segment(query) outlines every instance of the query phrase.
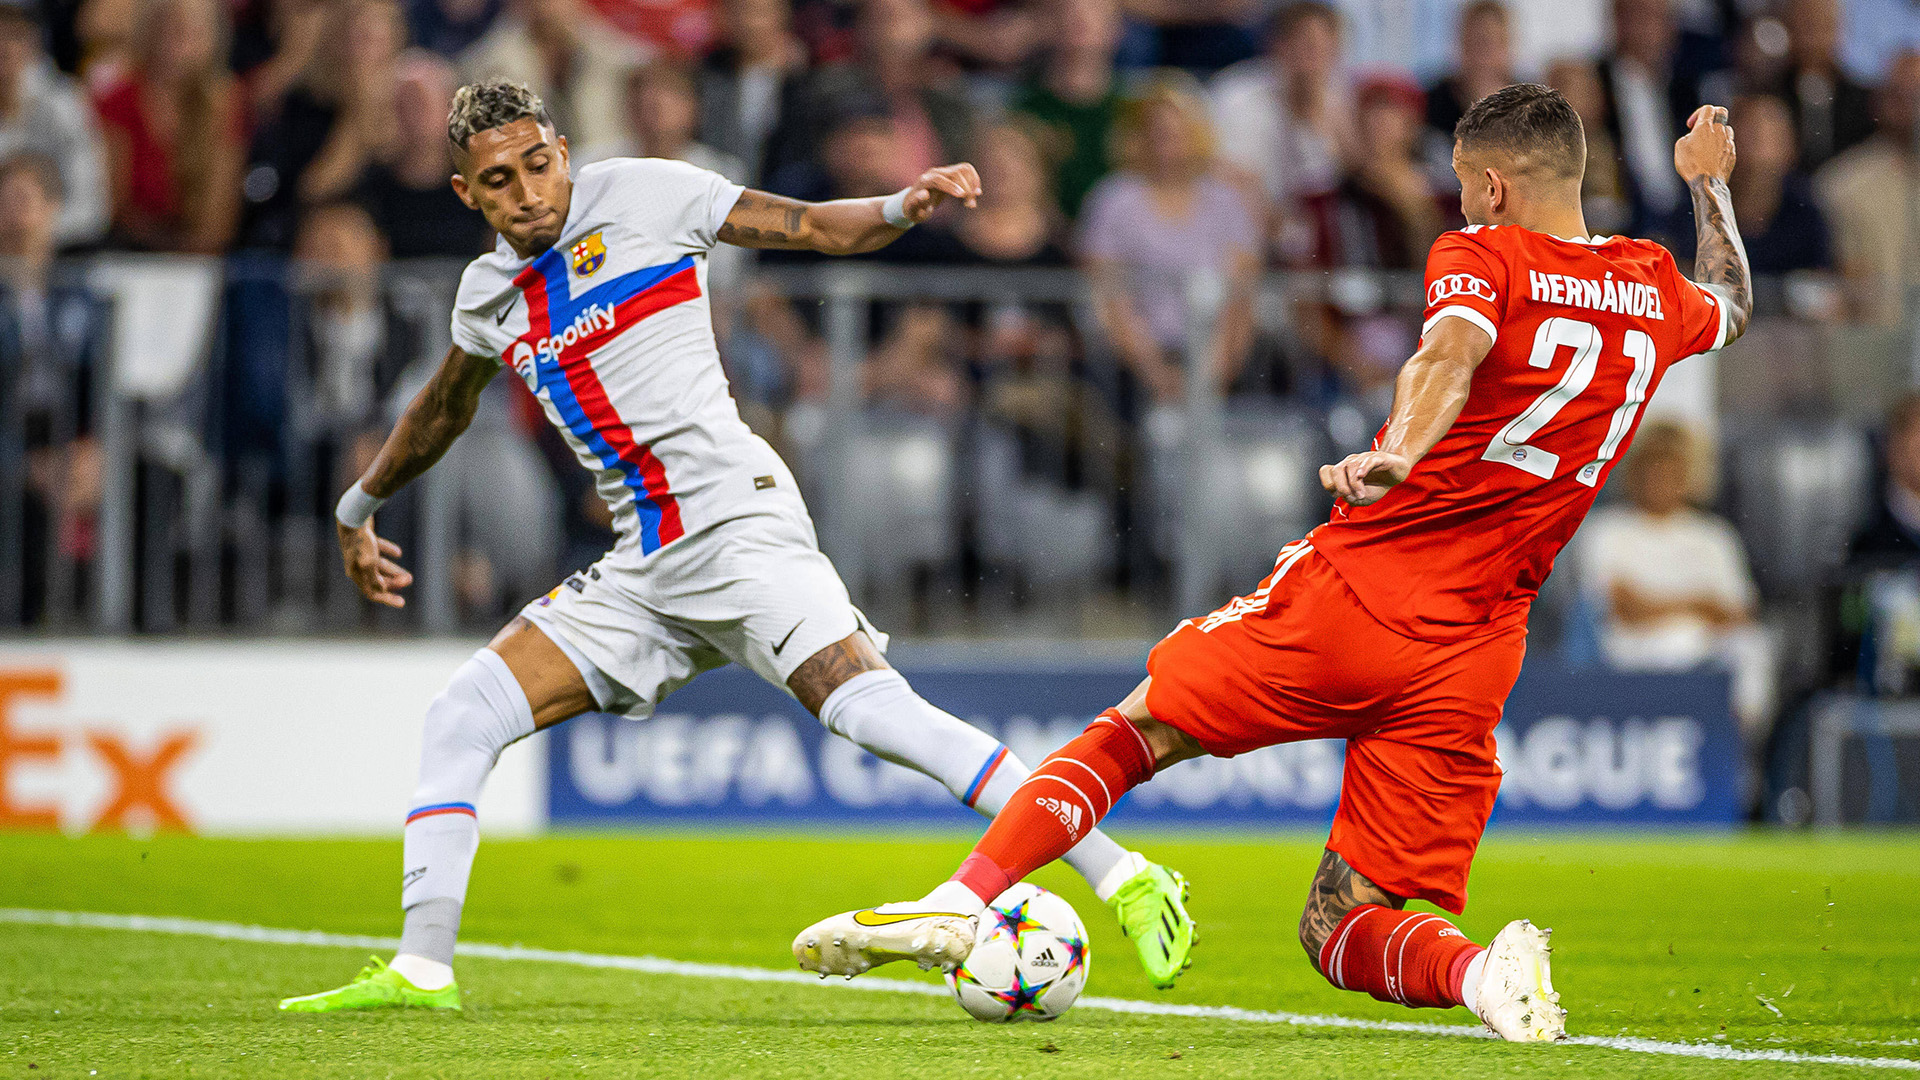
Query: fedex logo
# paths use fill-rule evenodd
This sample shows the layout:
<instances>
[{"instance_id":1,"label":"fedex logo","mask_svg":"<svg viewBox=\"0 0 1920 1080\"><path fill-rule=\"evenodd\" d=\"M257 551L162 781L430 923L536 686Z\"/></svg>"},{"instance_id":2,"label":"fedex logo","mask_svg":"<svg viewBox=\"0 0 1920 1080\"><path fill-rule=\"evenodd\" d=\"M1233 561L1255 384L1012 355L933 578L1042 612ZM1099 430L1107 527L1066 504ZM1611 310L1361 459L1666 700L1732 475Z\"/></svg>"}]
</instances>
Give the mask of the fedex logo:
<instances>
[{"instance_id":1,"label":"fedex logo","mask_svg":"<svg viewBox=\"0 0 1920 1080\"><path fill-rule=\"evenodd\" d=\"M1497 302L1496 293L1490 283L1475 275L1456 272L1437 278L1428 285L1427 300L1429 308L1453 296L1471 296L1492 303Z\"/></svg>"},{"instance_id":2,"label":"fedex logo","mask_svg":"<svg viewBox=\"0 0 1920 1080\"><path fill-rule=\"evenodd\" d=\"M113 732L90 730L80 736L30 733L14 729L15 706L35 699L56 700L62 696L63 680L58 669L0 669L0 828L58 829L62 824L60 810L54 805L26 801L15 796L14 782L40 772L58 769L64 756L83 753L108 774L112 782L108 798L92 816L89 831L117 830L135 826L187 831L190 823L168 790L171 776L200 744L200 734L191 728L164 733L151 749L142 754Z\"/></svg>"}]
</instances>

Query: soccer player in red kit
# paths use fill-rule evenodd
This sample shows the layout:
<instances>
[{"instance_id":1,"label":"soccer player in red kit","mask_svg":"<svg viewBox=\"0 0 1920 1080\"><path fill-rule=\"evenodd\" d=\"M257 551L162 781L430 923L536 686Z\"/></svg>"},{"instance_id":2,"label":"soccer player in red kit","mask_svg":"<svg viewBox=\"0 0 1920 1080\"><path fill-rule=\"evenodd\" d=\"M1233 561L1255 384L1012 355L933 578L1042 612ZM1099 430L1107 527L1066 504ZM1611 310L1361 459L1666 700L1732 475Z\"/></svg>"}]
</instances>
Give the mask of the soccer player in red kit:
<instances>
[{"instance_id":1,"label":"soccer player in red kit","mask_svg":"<svg viewBox=\"0 0 1920 1080\"><path fill-rule=\"evenodd\" d=\"M1329 522L1287 547L1256 591L1178 627L1149 654L1147 680L1032 773L954 876L923 899L847 913L803 930L793 948L803 968L850 975L898 958L952 966L970 951L975 918L998 893L1066 850L1126 792L1169 764L1204 754L1231 756L1276 743L1337 736L1348 740L1341 800L1298 932L1309 957L1331 984L1413 1007L1468 1007L1504 1039L1540 1042L1565 1037L1565 1013L1550 982L1548 932L1516 919L1482 949L1440 915L1402 910L1415 897L1457 914L1465 908L1468 871L1501 782L1493 732L1522 663L1529 605L1635 431L1643 405L1673 362L1721 347L1743 331L1751 310L1751 281L1726 186L1736 157L1725 109L1702 106L1675 147L1675 165L1694 195L1699 248L1692 280L1653 242L1588 236L1580 203L1586 145L1578 116L1555 90L1515 84L1476 102L1457 127L1454 157L1468 228L1442 236L1430 251L1422 344L1398 375L1392 412L1371 450L1321 468L1322 484L1338 498Z\"/></svg>"}]
</instances>

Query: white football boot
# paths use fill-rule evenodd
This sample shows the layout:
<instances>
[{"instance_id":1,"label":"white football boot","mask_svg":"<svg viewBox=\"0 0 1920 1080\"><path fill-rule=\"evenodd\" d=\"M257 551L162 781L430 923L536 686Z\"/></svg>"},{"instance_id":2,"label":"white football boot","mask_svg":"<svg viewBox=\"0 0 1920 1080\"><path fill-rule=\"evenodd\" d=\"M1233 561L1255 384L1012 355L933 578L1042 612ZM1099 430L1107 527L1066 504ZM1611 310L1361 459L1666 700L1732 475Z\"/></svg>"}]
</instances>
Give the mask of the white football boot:
<instances>
[{"instance_id":1,"label":"white football boot","mask_svg":"<svg viewBox=\"0 0 1920 1080\"><path fill-rule=\"evenodd\" d=\"M907 901L843 913L821 921L801 932L792 943L793 953L801 968L826 976L836 974L851 978L876 966L900 960L913 960L923 971L937 967L950 972L967 959L974 945L977 917L929 905L924 901Z\"/></svg>"},{"instance_id":2,"label":"white football boot","mask_svg":"<svg viewBox=\"0 0 1920 1080\"><path fill-rule=\"evenodd\" d=\"M1538 928L1523 918L1505 926L1486 948L1485 961L1475 996L1475 1011L1489 1029L1509 1042L1551 1042L1565 1038L1566 1011L1559 1006L1559 996L1552 987L1550 970L1551 930Z\"/></svg>"}]
</instances>

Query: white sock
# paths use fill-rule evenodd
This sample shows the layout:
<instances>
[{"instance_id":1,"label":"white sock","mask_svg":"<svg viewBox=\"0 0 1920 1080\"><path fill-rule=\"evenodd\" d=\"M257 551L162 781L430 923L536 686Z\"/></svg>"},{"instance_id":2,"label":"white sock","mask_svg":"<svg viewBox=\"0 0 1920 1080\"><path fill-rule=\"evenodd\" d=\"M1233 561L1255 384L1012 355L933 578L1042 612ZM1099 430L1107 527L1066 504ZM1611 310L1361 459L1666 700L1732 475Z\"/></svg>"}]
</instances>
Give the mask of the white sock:
<instances>
[{"instance_id":1,"label":"white sock","mask_svg":"<svg viewBox=\"0 0 1920 1080\"><path fill-rule=\"evenodd\" d=\"M1478 985L1482 977L1488 953L1484 949L1470 961L1464 975L1459 995L1465 1007L1472 1011L1475 1007Z\"/></svg>"},{"instance_id":2,"label":"white sock","mask_svg":"<svg viewBox=\"0 0 1920 1080\"><path fill-rule=\"evenodd\" d=\"M1148 864L1144 856L1136 852L1123 851L1122 858L1094 885L1096 896L1103 902L1110 901L1124 883L1145 869Z\"/></svg>"},{"instance_id":3,"label":"white sock","mask_svg":"<svg viewBox=\"0 0 1920 1080\"><path fill-rule=\"evenodd\" d=\"M430 704L424 725L419 777L404 832L402 907L411 910L428 901L451 901L451 928L457 930L458 905L463 903L478 842L475 807L487 776L505 747L535 730L530 704L504 661L489 649L480 650L457 670L446 689ZM401 952L446 966L451 964L454 934L442 917L430 927L415 926L422 920L410 919L402 937Z\"/></svg>"},{"instance_id":4,"label":"white sock","mask_svg":"<svg viewBox=\"0 0 1920 1080\"><path fill-rule=\"evenodd\" d=\"M453 982L453 969L447 964L408 953L398 953L389 966L415 987L427 991L440 990Z\"/></svg>"},{"instance_id":5,"label":"white sock","mask_svg":"<svg viewBox=\"0 0 1920 1080\"><path fill-rule=\"evenodd\" d=\"M940 908L968 915L977 915L986 909L992 898L981 898L959 881L949 880L937 887L921 901L922 905Z\"/></svg>"},{"instance_id":6,"label":"white sock","mask_svg":"<svg viewBox=\"0 0 1920 1080\"><path fill-rule=\"evenodd\" d=\"M1027 778L1031 771L992 736L929 703L917 694L898 672L888 669L858 673L835 689L821 706L821 723L883 759L917 770L942 783L961 801L986 817L996 816L1011 795ZM1099 830L1093 830L1063 858L1093 886L1105 881L1129 853Z\"/></svg>"}]
</instances>

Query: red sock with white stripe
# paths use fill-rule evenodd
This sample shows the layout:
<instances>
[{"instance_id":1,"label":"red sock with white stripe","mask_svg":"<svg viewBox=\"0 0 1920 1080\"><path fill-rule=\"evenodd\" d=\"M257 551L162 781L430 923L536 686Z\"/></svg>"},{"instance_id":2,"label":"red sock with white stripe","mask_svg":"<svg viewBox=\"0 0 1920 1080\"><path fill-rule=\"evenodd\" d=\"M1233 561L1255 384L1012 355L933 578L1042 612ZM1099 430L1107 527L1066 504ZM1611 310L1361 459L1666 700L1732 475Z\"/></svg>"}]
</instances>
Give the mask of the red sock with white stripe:
<instances>
[{"instance_id":1,"label":"red sock with white stripe","mask_svg":"<svg viewBox=\"0 0 1920 1080\"><path fill-rule=\"evenodd\" d=\"M1086 730L1040 764L1010 798L952 880L964 886L985 904L1043 865L1060 857L1089 834L1124 793L1153 776L1153 756L1142 734L1116 710L1110 709L1093 722Z\"/></svg>"},{"instance_id":2,"label":"red sock with white stripe","mask_svg":"<svg viewBox=\"0 0 1920 1080\"><path fill-rule=\"evenodd\" d=\"M1322 948L1319 958L1322 974L1337 988L1366 992L1377 999L1415 1007L1449 1008L1471 1003L1464 983L1475 958L1485 951L1443 917L1430 913L1402 911L1366 903L1348 913Z\"/></svg>"}]
</instances>

